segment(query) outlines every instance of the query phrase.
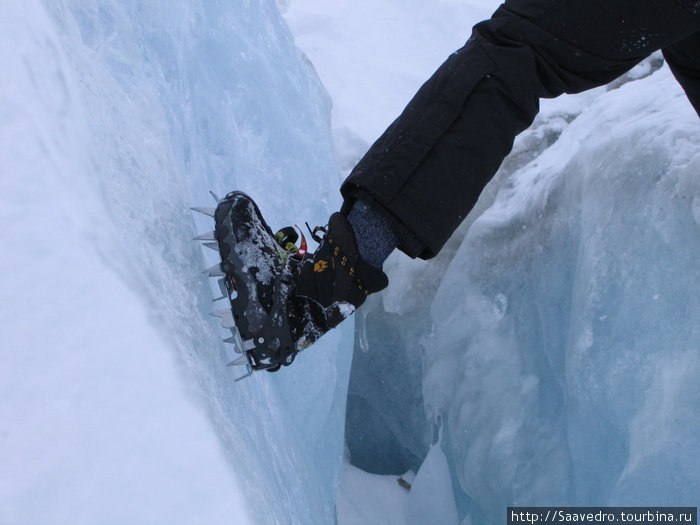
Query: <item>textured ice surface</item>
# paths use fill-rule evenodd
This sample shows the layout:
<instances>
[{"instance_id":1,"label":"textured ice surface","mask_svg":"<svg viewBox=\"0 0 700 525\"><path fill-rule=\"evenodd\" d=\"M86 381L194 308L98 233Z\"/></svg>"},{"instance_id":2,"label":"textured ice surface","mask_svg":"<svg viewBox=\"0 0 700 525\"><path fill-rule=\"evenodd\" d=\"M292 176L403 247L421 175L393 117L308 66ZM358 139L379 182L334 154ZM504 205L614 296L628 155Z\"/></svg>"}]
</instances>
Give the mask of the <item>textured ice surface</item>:
<instances>
[{"instance_id":1,"label":"textured ice surface","mask_svg":"<svg viewBox=\"0 0 700 525\"><path fill-rule=\"evenodd\" d=\"M322 224L337 203L338 177L328 127L329 100L308 65L301 60L273 1L232 2L215 0L184 2L10 0L0 5L0 172L0 335L2 404L0 410L0 520L4 523L334 523L335 482L341 467L344 403L350 352L340 329L277 375L262 373L234 386L237 371L224 366L234 355L220 340L228 335L210 315L212 292L201 270L217 262L190 240L195 234L212 229L212 220L193 218L189 205L213 206L209 193L241 189L255 197L272 228L302 221Z\"/></svg>"},{"instance_id":2,"label":"textured ice surface","mask_svg":"<svg viewBox=\"0 0 700 525\"><path fill-rule=\"evenodd\" d=\"M330 105L271 2L28 1L6 1L0 8L0 241L0 377L3 402L0 406L0 522L105 523L333 523L335 482L339 473L350 336L347 323L278 374L258 374L234 387L219 322L209 318L211 291L200 270L215 263L189 241L194 234L211 228L211 221L191 218L188 205L210 205L207 192L241 189L255 197L272 228L304 220L321 225L338 204L336 167L327 120ZM417 467L414 492L396 494L395 479L376 486L374 516L386 498L400 524L408 508L446 523L501 523L506 504L695 505L699 487L698 353L700 198L697 118L668 72L648 63L630 74L628 84L547 103L533 128L518 138L513 154L461 229L434 262L388 261L392 287L360 312L352 395L372 406L355 412L354 423L365 422L366 464L401 472ZM315 3L295 23L300 42L316 43L338 77L328 87L339 94L334 132L345 170L393 117L430 71L467 37L470 25L496 2L360 2L323 4L339 10L334 20ZM354 471L340 503L354 502L348 514L363 520L362 474ZM403 41L395 35L404 27L429 29ZM327 54L333 39L352 56ZM382 47L404 54L388 64Z\"/></svg>"},{"instance_id":3,"label":"textured ice surface","mask_svg":"<svg viewBox=\"0 0 700 525\"><path fill-rule=\"evenodd\" d=\"M386 265L391 286L359 311L346 427L351 462L371 472L398 474L421 465L433 440L438 440L449 468L460 523L502 523L507 504L598 505L696 505L700 491L698 426L700 393L693 378L698 375L700 277L697 262L700 248L699 125L696 115L657 54L605 88L545 102L533 127L517 138L513 152L466 222L436 259L425 264L393 255ZM495 8L498 2L435 2L423 9L417 3L337 1L327 6L307 0L295 0L288 16L299 42L316 67L334 99L334 133L343 169L347 170L397 112L431 69L461 41L442 51L460 23L464 40L479 8ZM426 479L436 463L430 459L416 477ZM357 60L368 46L376 50L368 60ZM361 490L346 480L342 491ZM444 476L436 475L434 483L444 487Z\"/></svg>"},{"instance_id":4,"label":"textured ice surface","mask_svg":"<svg viewBox=\"0 0 700 525\"><path fill-rule=\"evenodd\" d=\"M432 414L443 414L446 425L446 447L459 481L459 493L474 500L473 507L494 517L508 503L599 505L692 505L700 492L698 431L700 391L691 377L698 373L700 336L694 319L700 312L699 227L692 209L700 194L699 121L667 68L650 77L599 95L563 132L556 142L528 165L501 180L494 203L475 219L446 273L431 307L435 331L424 340L425 360L424 396Z\"/></svg>"},{"instance_id":5,"label":"textured ice surface","mask_svg":"<svg viewBox=\"0 0 700 525\"><path fill-rule=\"evenodd\" d=\"M404 286L389 291L366 317L380 316L373 327L366 323L365 344L368 355L386 346L386 339L376 334L415 333L415 309L429 308L430 325L417 342L398 340L394 345L412 347L398 355L422 355L419 365L373 368L374 377L404 376L415 382L416 367L422 366L422 393L427 416L420 434L397 438L406 445L425 435L431 424L445 431L441 443L455 480L453 487L461 519L477 523L500 523L507 505L695 505L700 491L699 389L694 379L700 371L700 333L694 320L700 313L700 223L696 212L700 193L700 126L696 115L666 68L647 78L546 105L534 127L518 139L514 153L483 196L476 209L439 259L420 266L395 257L387 269L401 284L423 282L419 287ZM380 430L410 412L416 424L415 403L406 398L406 405L375 403L374 412ZM387 387L366 377L377 396ZM353 368L352 378L367 372ZM367 387L350 383L351 391Z\"/></svg>"}]
</instances>

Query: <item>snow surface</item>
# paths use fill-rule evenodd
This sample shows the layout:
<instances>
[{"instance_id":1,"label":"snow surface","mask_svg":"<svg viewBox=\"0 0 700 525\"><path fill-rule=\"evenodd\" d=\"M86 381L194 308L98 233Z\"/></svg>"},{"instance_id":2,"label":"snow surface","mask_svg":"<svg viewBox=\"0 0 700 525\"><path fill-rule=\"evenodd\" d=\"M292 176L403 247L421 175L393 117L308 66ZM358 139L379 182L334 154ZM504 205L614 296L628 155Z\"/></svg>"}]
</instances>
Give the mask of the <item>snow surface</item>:
<instances>
[{"instance_id":1,"label":"snow surface","mask_svg":"<svg viewBox=\"0 0 700 525\"><path fill-rule=\"evenodd\" d=\"M412 472L402 477L391 475L376 475L365 472L345 462L343 470L343 474L338 493L337 506L339 524L346 525L402 525L406 523L410 490L398 484L400 478L409 483L413 480Z\"/></svg>"},{"instance_id":2,"label":"snow surface","mask_svg":"<svg viewBox=\"0 0 700 525\"><path fill-rule=\"evenodd\" d=\"M222 366L235 356L220 340L227 335L210 315L212 288L200 271L216 261L190 240L211 225L205 217L193 217L188 206L211 206L208 193L241 189L254 195L273 228L294 223L322 224L340 204L337 189L342 178L436 66L469 37L470 27L497 7L491 0L343 0L139 2L135 0L10 0L0 5L0 224L0 393L0 523L213 523L316 524L336 521L336 492L339 524L502 523L506 505L697 505L700 486L699 292L700 220L700 123L658 55L606 88L545 103L533 127L518 138L513 153L440 257L426 263L395 255L386 264L392 285L358 312L352 373L352 323L346 323L277 374L259 374L234 385L235 371ZM342 463L344 436L349 460L375 475ZM395 481L401 474L414 485L409 493Z\"/></svg>"}]
</instances>

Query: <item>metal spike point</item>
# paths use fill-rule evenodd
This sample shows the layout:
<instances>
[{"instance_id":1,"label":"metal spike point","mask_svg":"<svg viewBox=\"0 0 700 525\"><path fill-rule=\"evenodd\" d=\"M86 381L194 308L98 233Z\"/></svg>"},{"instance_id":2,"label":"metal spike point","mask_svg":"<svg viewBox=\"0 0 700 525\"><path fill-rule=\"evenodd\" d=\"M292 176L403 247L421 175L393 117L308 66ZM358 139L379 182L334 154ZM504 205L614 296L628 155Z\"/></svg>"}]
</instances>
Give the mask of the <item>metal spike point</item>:
<instances>
[{"instance_id":1,"label":"metal spike point","mask_svg":"<svg viewBox=\"0 0 700 525\"><path fill-rule=\"evenodd\" d=\"M245 354L241 356L228 363L226 366L246 366L246 373L243 375L235 379L235 382L237 382L248 377L252 375L253 369L251 365L247 355Z\"/></svg>"},{"instance_id":2,"label":"metal spike point","mask_svg":"<svg viewBox=\"0 0 700 525\"><path fill-rule=\"evenodd\" d=\"M217 204L222 201L221 200L214 192L210 190L210 193L214 199L217 203Z\"/></svg>"},{"instance_id":3,"label":"metal spike point","mask_svg":"<svg viewBox=\"0 0 700 525\"><path fill-rule=\"evenodd\" d=\"M207 241L215 241L216 239L214 235L214 231L209 232L205 233L199 235L193 238L195 239L192 240Z\"/></svg>"},{"instance_id":4,"label":"metal spike point","mask_svg":"<svg viewBox=\"0 0 700 525\"><path fill-rule=\"evenodd\" d=\"M245 353L242 347L242 343L240 337L236 331L231 329L232 336L223 340L223 342L231 344L234 346L234 351L239 354Z\"/></svg>"},{"instance_id":5,"label":"metal spike point","mask_svg":"<svg viewBox=\"0 0 700 525\"><path fill-rule=\"evenodd\" d=\"M202 273L208 274L211 277L221 277L225 276L225 274L221 269L220 264L215 264L215 265L209 268L204 270Z\"/></svg>"},{"instance_id":6,"label":"metal spike point","mask_svg":"<svg viewBox=\"0 0 700 525\"><path fill-rule=\"evenodd\" d=\"M217 302L223 299L224 299L228 298L226 296L222 296L220 297L214 298L212 302Z\"/></svg>"},{"instance_id":7,"label":"metal spike point","mask_svg":"<svg viewBox=\"0 0 700 525\"><path fill-rule=\"evenodd\" d=\"M220 252L219 247L217 242L204 242L202 245L208 248L217 252Z\"/></svg>"},{"instance_id":8,"label":"metal spike point","mask_svg":"<svg viewBox=\"0 0 700 525\"><path fill-rule=\"evenodd\" d=\"M249 362L248 357L247 355L243 355L226 364L228 365L225 366L237 366L250 365Z\"/></svg>"},{"instance_id":9,"label":"metal spike point","mask_svg":"<svg viewBox=\"0 0 700 525\"><path fill-rule=\"evenodd\" d=\"M243 349L239 347L239 340L234 337L230 337L230 338L223 339L223 342L229 344L233 345L234 350L237 354L241 354L245 353Z\"/></svg>"},{"instance_id":10,"label":"metal spike point","mask_svg":"<svg viewBox=\"0 0 700 525\"><path fill-rule=\"evenodd\" d=\"M208 216L213 218L215 215L216 208L193 207L190 208L190 209L196 212L201 213Z\"/></svg>"},{"instance_id":11,"label":"metal spike point","mask_svg":"<svg viewBox=\"0 0 700 525\"><path fill-rule=\"evenodd\" d=\"M237 382L247 378L251 376L253 372L253 370L252 366L248 365L247 368L247 373L242 376L235 379L234 382Z\"/></svg>"},{"instance_id":12,"label":"metal spike point","mask_svg":"<svg viewBox=\"0 0 700 525\"><path fill-rule=\"evenodd\" d=\"M231 328L235 327L235 323L233 313L230 309L225 309L212 312L211 315L220 318L222 321L222 326L225 328Z\"/></svg>"}]
</instances>

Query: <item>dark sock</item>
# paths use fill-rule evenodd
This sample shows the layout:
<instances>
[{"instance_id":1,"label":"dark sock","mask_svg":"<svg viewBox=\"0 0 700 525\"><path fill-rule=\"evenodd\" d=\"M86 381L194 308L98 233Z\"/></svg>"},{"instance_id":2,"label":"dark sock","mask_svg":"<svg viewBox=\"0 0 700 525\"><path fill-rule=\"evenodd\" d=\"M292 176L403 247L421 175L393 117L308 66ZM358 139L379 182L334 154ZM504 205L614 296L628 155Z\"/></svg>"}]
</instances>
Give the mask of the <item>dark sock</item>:
<instances>
[{"instance_id":1,"label":"dark sock","mask_svg":"<svg viewBox=\"0 0 700 525\"><path fill-rule=\"evenodd\" d=\"M393 229L391 219L371 204L361 199L353 203L347 218L354 231L361 257L368 263L377 268L381 268L383 263L389 255L398 245L398 238Z\"/></svg>"}]
</instances>

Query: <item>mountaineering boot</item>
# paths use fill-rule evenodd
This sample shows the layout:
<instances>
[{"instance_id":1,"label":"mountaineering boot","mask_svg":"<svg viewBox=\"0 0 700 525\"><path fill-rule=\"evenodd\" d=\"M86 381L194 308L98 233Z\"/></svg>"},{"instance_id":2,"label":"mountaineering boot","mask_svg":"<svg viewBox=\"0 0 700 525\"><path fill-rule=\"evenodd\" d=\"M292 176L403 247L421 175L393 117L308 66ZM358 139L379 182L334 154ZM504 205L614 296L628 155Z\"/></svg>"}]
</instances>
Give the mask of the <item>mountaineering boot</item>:
<instances>
[{"instance_id":1,"label":"mountaineering boot","mask_svg":"<svg viewBox=\"0 0 700 525\"><path fill-rule=\"evenodd\" d=\"M214 236L221 256L220 268L232 307L233 319L243 341L248 364L251 369L274 371L291 363L296 355L353 313L364 301L367 295L385 288L389 281L381 270L370 265L360 257L353 231L345 216L339 213L332 214L327 227L315 229L312 235L320 243L314 255L306 254L306 242L303 236L300 248L294 244L298 238L294 229L288 227L274 234L263 218L255 202L244 193L235 191L219 201L214 214L215 224Z\"/></svg>"},{"instance_id":2,"label":"mountaineering boot","mask_svg":"<svg viewBox=\"0 0 700 525\"><path fill-rule=\"evenodd\" d=\"M296 322L291 325L299 351L310 345L326 332L335 327L348 317L363 303L369 294L382 290L388 285L388 279L381 270L370 265L360 257L354 233L345 216L340 213L333 213L326 228L316 228L324 233L316 252L303 258L299 264L298 275L294 292L290 298L291 316ZM307 318L313 319L309 324L302 321Z\"/></svg>"}]
</instances>

